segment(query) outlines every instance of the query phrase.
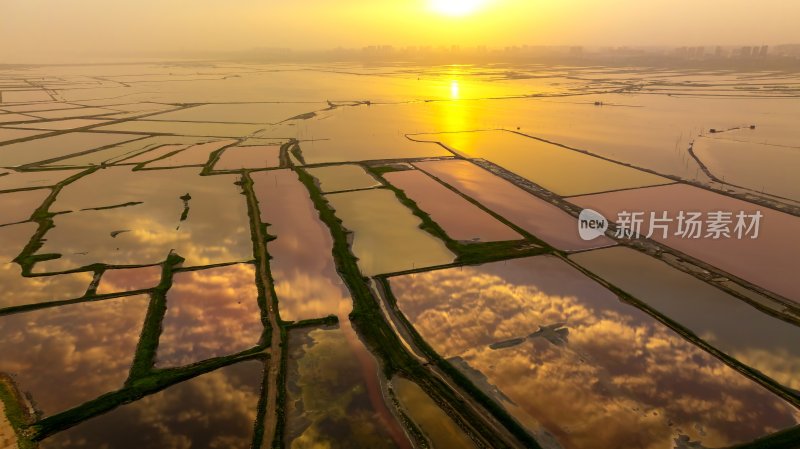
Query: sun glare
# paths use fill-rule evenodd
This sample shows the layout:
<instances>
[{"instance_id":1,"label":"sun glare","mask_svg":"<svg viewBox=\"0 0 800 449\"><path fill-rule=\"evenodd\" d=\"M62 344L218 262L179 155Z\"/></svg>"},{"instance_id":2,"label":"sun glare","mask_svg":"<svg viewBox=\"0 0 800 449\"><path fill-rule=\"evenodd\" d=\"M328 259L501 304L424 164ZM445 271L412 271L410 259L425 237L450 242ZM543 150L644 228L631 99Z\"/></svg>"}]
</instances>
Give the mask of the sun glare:
<instances>
[{"instance_id":1,"label":"sun glare","mask_svg":"<svg viewBox=\"0 0 800 449\"><path fill-rule=\"evenodd\" d=\"M455 17L468 15L474 13L482 6L485 0L431 0L431 8L438 13L449 16Z\"/></svg>"}]
</instances>

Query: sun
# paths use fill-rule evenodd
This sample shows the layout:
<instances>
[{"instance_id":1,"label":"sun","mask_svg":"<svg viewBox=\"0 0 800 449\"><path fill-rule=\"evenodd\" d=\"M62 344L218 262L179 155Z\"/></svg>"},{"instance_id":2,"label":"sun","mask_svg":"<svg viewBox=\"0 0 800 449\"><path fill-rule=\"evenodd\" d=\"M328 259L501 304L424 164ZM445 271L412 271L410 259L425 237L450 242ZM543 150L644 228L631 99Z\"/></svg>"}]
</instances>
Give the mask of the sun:
<instances>
[{"instance_id":1,"label":"sun","mask_svg":"<svg viewBox=\"0 0 800 449\"><path fill-rule=\"evenodd\" d=\"M463 16L471 14L477 11L483 4L486 0L430 0L431 9L436 12L445 15L455 17Z\"/></svg>"}]
</instances>

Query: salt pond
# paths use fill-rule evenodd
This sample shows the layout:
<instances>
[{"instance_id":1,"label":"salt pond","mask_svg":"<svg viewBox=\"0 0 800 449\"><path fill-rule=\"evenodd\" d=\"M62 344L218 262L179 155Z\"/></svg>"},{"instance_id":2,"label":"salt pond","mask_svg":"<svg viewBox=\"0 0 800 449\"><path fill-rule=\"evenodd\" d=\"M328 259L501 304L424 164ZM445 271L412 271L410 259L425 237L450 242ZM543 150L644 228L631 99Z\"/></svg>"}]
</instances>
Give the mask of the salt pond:
<instances>
[{"instance_id":1,"label":"salt pond","mask_svg":"<svg viewBox=\"0 0 800 449\"><path fill-rule=\"evenodd\" d=\"M455 255L448 250L444 243L420 228L421 220L399 202L393 192L385 189L379 189L330 194L326 197L345 227L354 233L352 249L359 261L359 266L363 274L370 275L400 271L450 263L455 259Z\"/></svg>"},{"instance_id":2,"label":"salt pond","mask_svg":"<svg viewBox=\"0 0 800 449\"><path fill-rule=\"evenodd\" d=\"M514 240L522 239L522 236L478 207L436 181L421 171L415 170L407 170L383 174L384 178L394 186L403 191L405 195L415 202L420 209L430 215L432 220L442 227L449 237L455 240L466 241L491 241Z\"/></svg>"},{"instance_id":3,"label":"salt pond","mask_svg":"<svg viewBox=\"0 0 800 449\"><path fill-rule=\"evenodd\" d=\"M426 342L515 417L541 442L554 437L563 447L604 448L628 445L644 448L672 447L673 440L681 434L712 448L747 441L797 424L800 414L792 406L703 351L645 313L618 300L616 296L555 256L540 256L389 278L399 307Z\"/></svg>"},{"instance_id":4,"label":"salt pond","mask_svg":"<svg viewBox=\"0 0 800 449\"><path fill-rule=\"evenodd\" d=\"M196 266L252 260L252 244L248 223L247 206L240 187L234 184L240 177L232 175L200 176L194 168L134 171L124 167L113 167L101 170L68 185L62 190L49 210L53 212L65 212L54 217L55 226L46 232L44 244L36 254L60 254L59 258L39 262L33 270L37 272L61 271L96 263L115 265L149 265L163 262L171 251L183 257L185 266Z\"/></svg>"},{"instance_id":5,"label":"salt pond","mask_svg":"<svg viewBox=\"0 0 800 449\"><path fill-rule=\"evenodd\" d=\"M333 242L328 228L322 223L305 187L290 169L251 173L255 194L258 201L261 221L268 224L267 232L276 238L267 243L267 249L270 255L270 270L278 300L280 315L283 320L291 321L316 318L334 315L345 321L352 307L349 291L337 273L332 254Z\"/></svg>"},{"instance_id":6,"label":"salt pond","mask_svg":"<svg viewBox=\"0 0 800 449\"><path fill-rule=\"evenodd\" d=\"M259 343L264 328L258 303L258 293L255 283L255 266L247 264L236 264L227 266L175 273L166 300L166 313L163 320L156 360L157 367L181 366L215 357L230 355L254 347Z\"/></svg>"},{"instance_id":7,"label":"salt pond","mask_svg":"<svg viewBox=\"0 0 800 449\"><path fill-rule=\"evenodd\" d=\"M204 374L98 416L44 440L40 445L44 449L85 449L103 447L110 447L122 449L137 449L145 447L156 447L171 448L183 443L189 447L249 447L252 442L264 363L257 361L245 361Z\"/></svg>"},{"instance_id":8,"label":"salt pond","mask_svg":"<svg viewBox=\"0 0 800 449\"><path fill-rule=\"evenodd\" d=\"M289 358L287 380L287 412L286 447L293 449L316 447L337 447L346 441L348 446L376 448L411 448L410 444L397 421L387 407L382 396L377 364L347 323L345 329L294 330L289 334Z\"/></svg>"},{"instance_id":9,"label":"salt pond","mask_svg":"<svg viewBox=\"0 0 800 449\"><path fill-rule=\"evenodd\" d=\"M714 287L649 256L629 248L617 247L581 253L571 256L572 260L642 301L688 329L715 347L792 389L800 390L800 347L796 344L800 339L800 327L773 317Z\"/></svg>"},{"instance_id":10,"label":"salt pond","mask_svg":"<svg viewBox=\"0 0 800 449\"><path fill-rule=\"evenodd\" d=\"M677 184L570 198L574 204L597 211L614 223L622 211L643 212L644 221L641 230L649 229L651 211L659 218L664 212L673 220L671 230L665 237L661 231L655 232L652 238L657 241L717 267L734 275L800 303L800 292L797 288L795 277L800 251L800 218L703 189L683 184ZM676 219L680 211L701 213L701 221L708 217L708 213L721 211L731 213L732 222L729 228L729 237L715 239L707 236L707 230L703 228L701 238L684 238L674 234L678 229ZM739 211L748 214L761 213L758 237L753 239L751 234L739 239L733 231Z\"/></svg>"},{"instance_id":11,"label":"salt pond","mask_svg":"<svg viewBox=\"0 0 800 449\"><path fill-rule=\"evenodd\" d=\"M68 409L122 387L128 375L149 302L147 294L101 301L73 304L0 317L0 351L4 355L0 360L0 372L11 374L20 390L29 394L36 408L48 416Z\"/></svg>"},{"instance_id":12,"label":"salt pond","mask_svg":"<svg viewBox=\"0 0 800 449\"><path fill-rule=\"evenodd\" d=\"M604 237L587 242L579 237L577 220L557 207L538 198L507 181L467 161L433 161L415 163L416 166L477 201L489 209L511 222L557 248L565 250L578 250L612 245L613 241Z\"/></svg>"},{"instance_id":13,"label":"salt pond","mask_svg":"<svg viewBox=\"0 0 800 449\"><path fill-rule=\"evenodd\" d=\"M456 151L465 157L486 159L559 195L566 196L663 184L673 182L668 179L629 167L511 132L497 130L492 131L415 135L414 139L426 140L439 142ZM570 176L564 176L564 170L569 170Z\"/></svg>"},{"instance_id":14,"label":"salt pond","mask_svg":"<svg viewBox=\"0 0 800 449\"><path fill-rule=\"evenodd\" d=\"M325 193L370 188L382 185L377 180L365 171L363 167L351 164L342 164L338 165L326 166L306 169L306 171L313 176L319 181L321 191Z\"/></svg>"}]
</instances>

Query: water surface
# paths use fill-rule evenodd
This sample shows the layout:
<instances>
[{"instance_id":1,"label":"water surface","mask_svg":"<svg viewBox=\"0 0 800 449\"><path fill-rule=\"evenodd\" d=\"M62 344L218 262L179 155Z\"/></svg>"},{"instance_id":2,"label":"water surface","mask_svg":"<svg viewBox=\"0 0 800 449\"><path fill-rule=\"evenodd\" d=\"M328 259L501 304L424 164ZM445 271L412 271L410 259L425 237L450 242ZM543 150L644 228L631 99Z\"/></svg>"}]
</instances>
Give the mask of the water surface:
<instances>
[{"instance_id":1,"label":"water surface","mask_svg":"<svg viewBox=\"0 0 800 449\"><path fill-rule=\"evenodd\" d=\"M45 137L27 141L8 144L0 147L0 166L11 167L68 156L75 153L82 152L135 139L142 137L131 134L72 132L49 137Z\"/></svg>"},{"instance_id":2,"label":"water surface","mask_svg":"<svg viewBox=\"0 0 800 449\"><path fill-rule=\"evenodd\" d=\"M671 267L665 263L630 248L616 247L581 253L570 256L572 260L649 305L673 320L684 326L711 345L790 388L800 391L800 331L800 327L775 318L762 312L739 299L688 274Z\"/></svg>"},{"instance_id":3,"label":"water surface","mask_svg":"<svg viewBox=\"0 0 800 449\"><path fill-rule=\"evenodd\" d=\"M81 172L81 170L47 170L43 171L23 172L12 172L4 176L0 176L0 191L28 188L43 187L50 187L64 180Z\"/></svg>"},{"instance_id":4,"label":"water surface","mask_svg":"<svg viewBox=\"0 0 800 449\"><path fill-rule=\"evenodd\" d=\"M694 141L693 150L697 156L708 168L715 177L728 183L794 200L800 202L800 184L796 178L796 167L800 166L800 148L737 141L720 138L700 138Z\"/></svg>"},{"instance_id":5,"label":"water surface","mask_svg":"<svg viewBox=\"0 0 800 449\"><path fill-rule=\"evenodd\" d=\"M262 382L263 363L258 361L246 361L219 369L178 384L129 404L123 405L109 412L86 421L44 440L40 446L44 449L90 449L99 448L138 449L148 447L170 449L199 448L249 448L253 438L257 406Z\"/></svg>"},{"instance_id":6,"label":"water surface","mask_svg":"<svg viewBox=\"0 0 800 449\"><path fill-rule=\"evenodd\" d=\"M10 307L62 300L75 299L84 296L93 278L93 272L82 272L53 276L31 277L22 277L22 266L12 261L19 256L25 246L36 231L38 225L34 223L23 223L0 227L0 259L0 305L0 309Z\"/></svg>"},{"instance_id":7,"label":"water surface","mask_svg":"<svg viewBox=\"0 0 800 449\"><path fill-rule=\"evenodd\" d=\"M689 212L702 212L705 218L709 212L723 211L732 213L733 222L729 227L731 238L714 239L706 236L706 229L702 229L703 238L682 238L678 235L663 235L660 231L653 234L653 239L755 284L800 303L800 291L797 287L796 275L800 250L800 218L703 189L682 184L677 184L635 190L577 197L570 199L575 205L591 208L599 212L612 222L616 221L620 211L644 212L643 230L648 229L650 212L655 212L659 218L663 212L668 212L668 217L675 219L680 211ZM739 240L733 231L736 223L735 215L742 211L749 215L759 211L763 216L760 220L758 237L754 239L747 236ZM670 228L674 234L677 230L677 223L673 222Z\"/></svg>"},{"instance_id":8,"label":"water surface","mask_svg":"<svg viewBox=\"0 0 800 449\"><path fill-rule=\"evenodd\" d=\"M103 272L100 282L96 290L96 294L107 294L148 289L156 287L160 282L163 268L159 265L142 267L115 269L108 269Z\"/></svg>"},{"instance_id":9,"label":"water surface","mask_svg":"<svg viewBox=\"0 0 800 449\"><path fill-rule=\"evenodd\" d=\"M233 354L257 346L264 328L258 303L258 291L256 287L254 266L247 264L235 264L227 266L175 273L166 300L167 310L163 320L156 361L158 367L182 366L207 359Z\"/></svg>"},{"instance_id":10,"label":"water surface","mask_svg":"<svg viewBox=\"0 0 800 449\"><path fill-rule=\"evenodd\" d=\"M147 294L101 301L80 303L4 316L0 316L0 372L11 375L21 392L29 394L35 407L46 416L63 411L122 387L128 375L149 302Z\"/></svg>"},{"instance_id":11,"label":"water surface","mask_svg":"<svg viewBox=\"0 0 800 449\"><path fill-rule=\"evenodd\" d=\"M417 135L415 139L435 141L442 143L465 157L486 159L559 195L566 196L663 184L671 182L671 180L639 170L511 132L497 130L491 131Z\"/></svg>"},{"instance_id":12,"label":"water surface","mask_svg":"<svg viewBox=\"0 0 800 449\"><path fill-rule=\"evenodd\" d=\"M50 208L50 212L65 212L54 217L54 226L44 236L44 243L36 254L59 254L60 258L38 262L34 268L34 272L50 272L71 269L95 263L114 265L150 265L163 262L171 251L183 257L185 267L253 260L252 244L248 222L247 204L240 187L235 184L240 177L232 175L199 176L196 168L132 171L126 167L112 167L99 170L64 187Z\"/></svg>"},{"instance_id":13,"label":"water surface","mask_svg":"<svg viewBox=\"0 0 800 449\"><path fill-rule=\"evenodd\" d=\"M270 258L270 270L278 300L280 315L283 320L291 321L324 317L328 315L335 315L345 321L353 305L348 289L337 273L332 253L333 241L328 228L322 223L305 187L291 169L251 173L254 189L259 205L261 221L268 224L267 232L277 238L266 243Z\"/></svg>"},{"instance_id":14,"label":"water surface","mask_svg":"<svg viewBox=\"0 0 800 449\"><path fill-rule=\"evenodd\" d=\"M343 164L339 165L327 166L307 169L306 171L313 176L319 181L321 192L332 192L372 188L381 185L375 178L365 171L362 166L351 164Z\"/></svg>"},{"instance_id":15,"label":"water surface","mask_svg":"<svg viewBox=\"0 0 800 449\"><path fill-rule=\"evenodd\" d=\"M214 165L214 170L237 170L247 168L253 169L264 168L272 168L280 166L280 145L255 145L251 146L242 146L230 147L224 150L219 159Z\"/></svg>"},{"instance_id":16,"label":"water surface","mask_svg":"<svg viewBox=\"0 0 800 449\"><path fill-rule=\"evenodd\" d=\"M100 127L95 129L105 131L163 134L193 136L230 137L243 137L254 133L264 127L262 125L195 122L175 122L148 120L131 120Z\"/></svg>"},{"instance_id":17,"label":"water surface","mask_svg":"<svg viewBox=\"0 0 800 449\"><path fill-rule=\"evenodd\" d=\"M230 123L277 123L304 114L323 109L328 106L324 103L237 103L233 104L213 104L201 105L147 117L151 120Z\"/></svg>"},{"instance_id":18,"label":"water surface","mask_svg":"<svg viewBox=\"0 0 800 449\"><path fill-rule=\"evenodd\" d=\"M0 192L0 225L4 225L26 221L30 219L37 208L41 206L46 198L51 194L51 189L37 189L33 190L10 192L4 193ZM13 176L8 174L6 177Z\"/></svg>"},{"instance_id":19,"label":"water surface","mask_svg":"<svg viewBox=\"0 0 800 449\"><path fill-rule=\"evenodd\" d=\"M414 422L430 441L434 449L465 448L475 448L476 446L430 396L415 383L402 377L395 377L392 381L392 387L404 411Z\"/></svg>"},{"instance_id":20,"label":"water surface","mask_svg":"<svg viewBox=\"0 0 800 449\"><path fill-rule=\"evenodd\" d=\"M557 248L565 250L578 250L611 245L613 241L603 237L588 242L579 238L577 220L557 207L538 198L507 181L467 161L435 161L414 163L417 167L448 184L518 226Z\"/></svg>"},{"instance_id":21,"label":"water surface","mask_svg":"<svg viewBox=\"0 0 800 449\"><path fill-rule=\"evenodd\" d=\"M234 140L223 140L192 145L176 154L146 164L146 168L173 167L195 165L204 165L209 161L211 153L237 142Z\"/></svg>"},{"instance_id":22,"label":"water surface","mask_svg":"<svg viewBox=\"0 0 800 449\"><path fill-rule=\"evenodd\" d=\"M390 278L400 309L426 341L522 423L540 442L555 438L564 448L607 448L612 447L673 448L673 439L685 435L707 447L720 447L748 441L797 424L800 415L794 407L685 340L649 315L618 300L616 296L562 261L550 255L491 263L473 267L454 268Z\"/></svg>"},{"instance_id":23,"label":"water surface","mask_svg":"<svg viewBox=\"0 0 800 449\"><path fill-rule=\"evenodd\" d=\"M396 187L400 189L437 223L453 240L468 241L491 241L514 240L522 239L522 236L484 211L422 172L417 170L408 170L383 174L384 178Z\"/></svg>"},{"instance_id":24,"label":"water surface","mask_svg":"<svg viewBox=\"0 0 800 449\"><path fill-rule=\"evenodd\" d=\"M352 247L352 251L359 260L359 267L364 275L373 275L451 263L456 258L441 241L419 228L421 220L399 202L393 192L385 189L377 189L331 194L325 196L345 227L354 233Z\"/></svg>"},{"instance_id":25,"label":"water surface","mask_svg":"<svg viewBox=\"0 0 800 449\"><path fill-rule=\"evenodd\" d=\"M377 364L347 323L344 329L333 329L295 330L290 333L288 350L286 447L293 449L308 448L346 448L353 447L386 448L410 448L411 446L399 424L386 406L379 384Z\"/></svg>"}]
</instances>

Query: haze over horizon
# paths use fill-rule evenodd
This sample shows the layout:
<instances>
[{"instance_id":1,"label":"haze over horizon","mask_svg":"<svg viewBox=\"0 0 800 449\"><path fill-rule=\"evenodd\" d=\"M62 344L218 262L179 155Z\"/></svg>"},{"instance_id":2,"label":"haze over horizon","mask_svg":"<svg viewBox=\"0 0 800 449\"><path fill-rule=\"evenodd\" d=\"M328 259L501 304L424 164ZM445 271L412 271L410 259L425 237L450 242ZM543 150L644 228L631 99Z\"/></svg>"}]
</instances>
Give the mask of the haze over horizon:
<instances>
[{"instance_id":1,"label":"haze over horizon","mask_svg":"<svg viewBox=\"0 0 800 449\"><path fill-rule=\"evenodd\" d=\"M800 3L790 3L780 0L746 1L742 0L697 2L686 0L651 0L645 7L631 0L612 0L601 3L589 0L408 0L341 0L334 3L317 0L288 4L271 1L231 0L223 3L206 0L176 0L168 3L149 0L110 3L93 0L66 2L51 0L5 0L0 3L0 40L7 44L0 47L0 63L58 63L113 56L121 58L146 54L241 51L257 48L276 47L300 50L318 50L339 47L356 48L370 45L433 46L449 45L502 47L508 45L676 46L687 45L750 45L792 43L800 41L796 20L800 15Z\"/></svg>"}]
</instances>

